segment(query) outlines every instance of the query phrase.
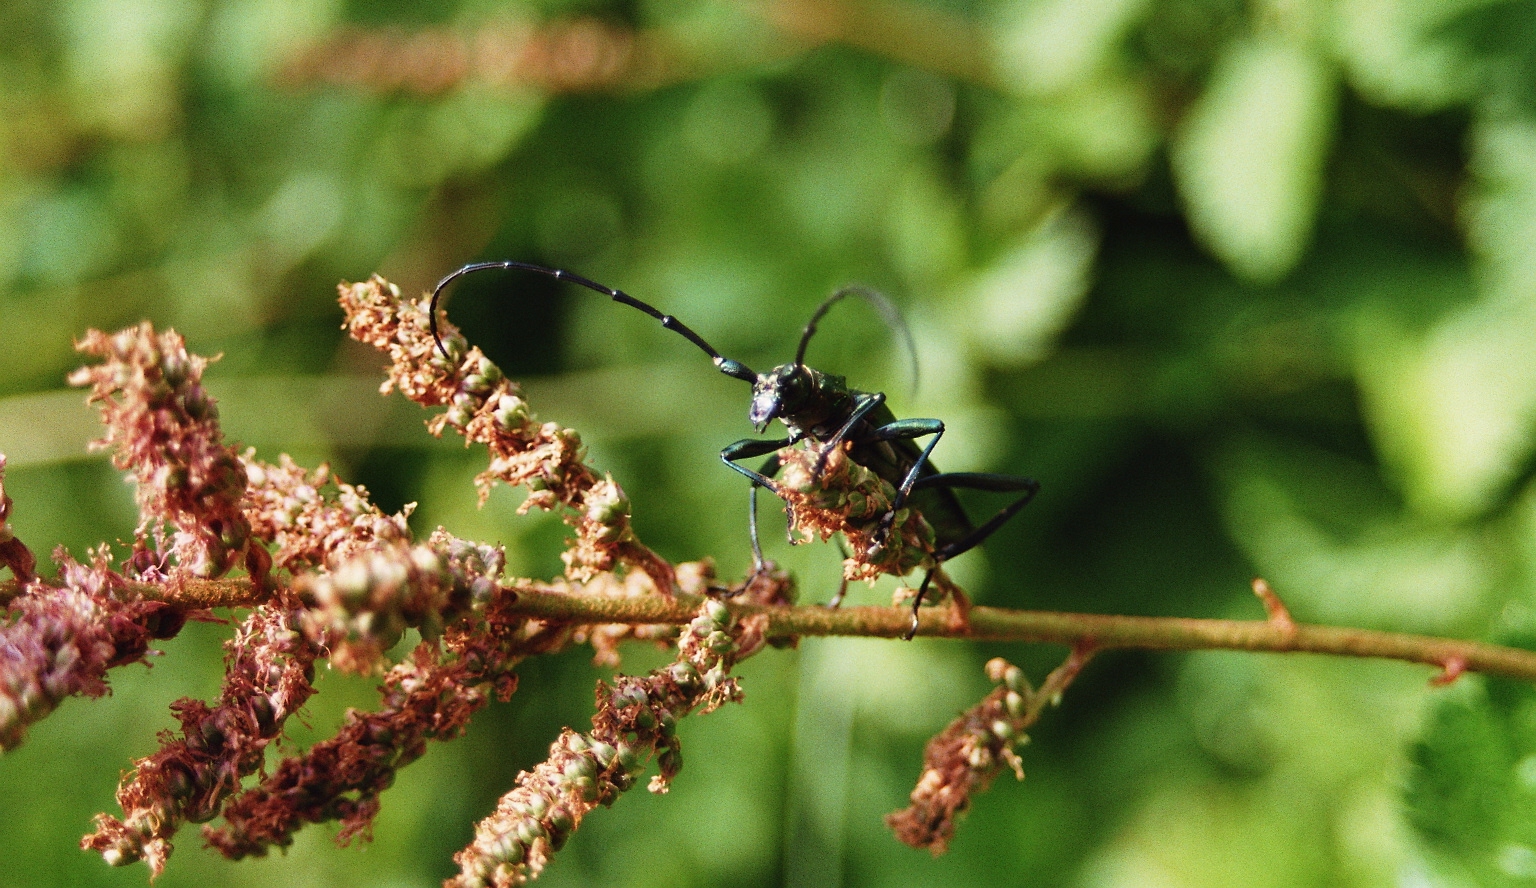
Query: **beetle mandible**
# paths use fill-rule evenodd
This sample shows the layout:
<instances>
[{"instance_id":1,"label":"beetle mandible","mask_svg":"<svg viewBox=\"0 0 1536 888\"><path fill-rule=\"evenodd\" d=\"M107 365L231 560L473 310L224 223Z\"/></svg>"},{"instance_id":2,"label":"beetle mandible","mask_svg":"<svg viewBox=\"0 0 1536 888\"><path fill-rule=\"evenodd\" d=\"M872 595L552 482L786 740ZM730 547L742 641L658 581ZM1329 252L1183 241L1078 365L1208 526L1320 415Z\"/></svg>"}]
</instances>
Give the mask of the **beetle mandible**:
<instances>
[{"instance_id":1,"label":"beetle mandible","mask_svg":"<svg viewBox=\"0 0 1536 888\"><path fill-rule=\"evenodd\" d=\"M645 312L704 351L722 373L753 385L748 419L761 435L775 418L788 430L788 437L773 439L746 438L729 445L719 453L724 464L750 480L750 525L755 571L765 567L756 527L756 490L763 486L790 503L793 494L774 478L783 466L781 451L802 442L817 452L809 477L818 481L838 450L845 452L845 461L870 471L892 489L889 502L862 538L868 540L864 551L853 556L871 562L883 553L901 516L919 515L933 529L920 564L928 569L912 603L911 626L903 637L910 640L919 629L918 610L942 564L980 544L1028 503L1040 487L1033 479L1003 474L937 471L929 457L946 429L939 419L896 419L883 394L849 389L844 378L821 372L804 364L805 351L820 319L834 303L856 294L876 307L888 321L900 322L894 306L876 292L857 286L839 289L821 303L804 329L794 361L761 374L721 354L687 325L635 297L572 273L516 260L470 263L445 276L434 288L429 307L431 333L447 358L437 325L438 303L445 289L460 276L487 270L531 271L575 284ZM957 488L1022 494L979 526L972 523L954 493ZM738 461L768 455L757 471ZM930 439L920 448L917 440Z\"/></svg>"}]
</instances>

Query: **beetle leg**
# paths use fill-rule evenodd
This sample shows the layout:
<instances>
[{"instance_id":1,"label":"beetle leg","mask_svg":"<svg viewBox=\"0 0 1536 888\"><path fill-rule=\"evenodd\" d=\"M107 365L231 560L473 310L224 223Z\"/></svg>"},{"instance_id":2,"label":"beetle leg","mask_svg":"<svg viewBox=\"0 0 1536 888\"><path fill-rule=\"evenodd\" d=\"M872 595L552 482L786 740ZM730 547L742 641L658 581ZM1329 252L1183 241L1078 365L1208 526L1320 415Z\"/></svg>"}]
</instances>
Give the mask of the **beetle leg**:
<instances>
[{"instance_id":1,"label":"beetle leg","mask_svg":"<svg viewBox=\"0 0 1536 888\"><path fill-rule=\"evenodd\" d=\"M779 439L743 439L728 446L721 451L720 456L726 465L749 479L749 526L754 562L754 576L764 570L766 562L763 556L757 526L757 489L762 486L779 495L779 485L772 478L781 465L775 452L795 442L793 438ZM766 454L771 454L758 471L739 464L734 460L747 459Z\"/></svg>"},{"instance_id":2,"label":"beetle leg","mask_svg":"<svg viewBox=\"0 0 1536 888\"><path fill-rule=\"evenodd\" d=\"M886 396L882 393L866 393L859 396L854 410L836 433L823 444L813 470L813 477L820 479L830 454L846 440L851 432L865 417L868 413L884 402Z\"/></svg>"},{"instance_id":3,"label":"beetle leg","mask_svg":"<svg viewBox=\"0 0 1536 888\"><path fill-rule=\"evenodd\" d=\"M754 483L749 486L749 527L754 563L754 576L763 572L767 566L762 551L758 530L757 511L757 493L761 485ZM775 453L763 463L759 470L759 474L770 478L777 474L780 467L779 457Z\"/></svg>"},{"instance_id":4,"label":"beetle leg","mask_svg":"<svg viewBox=\"0 0 1536 888\"><path fill-rule=\"evenodd\" d=\"M1032 500L1039 488L1038 482L1032 479L1001 474L956 472L939 474L917 479L912 486L913 490L934 487L951 489L958 488L998 492L1023 492L1020 497L962 538L941 547L933 554L940 563L959 555L980 544Z\"/></svg>"},{"instance_id":5,"label":"beetle leg","mask_svg":"<svg viewBox=\"0 0 1536 888\"><path fill-rule=\"evenodd\" d=\"M911 608L911 623L909 629L903 636L903 640L909 641L914 638L919 628L919 610L932 580L939 567L933 567L927 571L914 599Z\"/></svg>"},{"instance_id":6,"label":"beetle leg","mask_svg":"<svg viewBox=\"0 0 1536 888\"><path fill-rule=\"evenodd\" d=\"M725 465L749 479L754 485L764 487L779 495L778 484L768 475L739 464L735 461L773 453L794 443L796 439L791 438L767 440L750 438L738 441L726 447L720 452L720 456Z\"/></svg>"},{"instance_id":7,"label":"beetle leg","mask_svg":"<svg viewBox=\"0 0 1536 888\"><path fill-rule=\"evenodd\" d=\"M839 589L829 602L827 606L834 609L839 608L848 590L849 582L845 573L840 582ZM849 554L843 543L842 539L838 537L836 544L844 560L848 558Z\"/></svg>"},{"instance_id":8,"label":"beetle leg","mask_svg":"<svg viewBox=\"0 0 1536 888\"><path fill-rule=\"evenodd\" d=\"M906 419L893 422L875 429L865 441L874 442L903 439L914 439L929 435L933 436L921 452L897 488L895 497L890 508L882 517L873 537L872 548L882 548L893 526L897 512L903 507L929 456L939 441L945 429L943 422L937 419Z\"/></svg>"}]
</instances>

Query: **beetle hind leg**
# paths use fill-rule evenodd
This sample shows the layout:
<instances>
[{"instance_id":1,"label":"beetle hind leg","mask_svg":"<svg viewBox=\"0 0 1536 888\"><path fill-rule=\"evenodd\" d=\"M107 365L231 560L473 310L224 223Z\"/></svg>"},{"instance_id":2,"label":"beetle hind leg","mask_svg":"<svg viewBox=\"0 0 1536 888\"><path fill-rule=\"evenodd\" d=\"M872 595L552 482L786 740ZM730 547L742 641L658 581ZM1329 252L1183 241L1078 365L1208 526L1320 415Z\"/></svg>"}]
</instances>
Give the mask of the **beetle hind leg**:
<instances>
[{"instance_id":1,"label":"beetle hind leg","mask_svg":"<svg viewBox=\"0 0 1536 888\"><path fill-rule=\"evenodd\" d=\"M950 624L951 631L964 633L969 631L969 614L972 606L969 596L949 579L940 566L934 566L927 571L912 602L910 614L911 619L909 628L902 638L907 641L913 640L920 627L920 609L927 595L930 586L936 578L944 593L948 595L953 605L953 612Z\"/></svg>"}]
</instances>

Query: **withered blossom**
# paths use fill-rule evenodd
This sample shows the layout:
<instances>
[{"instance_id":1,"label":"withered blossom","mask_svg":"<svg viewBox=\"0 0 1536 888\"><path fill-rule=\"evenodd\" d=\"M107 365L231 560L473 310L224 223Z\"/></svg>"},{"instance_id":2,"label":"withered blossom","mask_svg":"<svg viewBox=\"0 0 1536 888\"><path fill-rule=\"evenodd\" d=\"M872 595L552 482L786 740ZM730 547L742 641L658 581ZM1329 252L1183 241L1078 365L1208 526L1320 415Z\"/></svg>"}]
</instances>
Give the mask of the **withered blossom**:
<instances>
[{"instance_id":1,"label":"withered blossom","mask_svg":"<svg viewBox=\"0 0 1536 888\"><path fill-rule=\"evenodd\" d=\"M28 727L50 714L64 699L74 694L96 698L109 692L105 676L108 669L144 659L151 640L173 637L185 621L176 606L121 594L127 581L112 569L107 546L92 551L89 566L75 561L61 549L56 555L61 571L55 584L36 583L10 603L6 624L0 630L0 749L9 750L23 743Z\"/></svg>"},{"instance_id":2,"label":"withered blossom","mask_svg":"<svg viewBox=\"0 0 1536 888\"><path fill-rule=\"evenodd\" d=\"M24 584L35 577L35 557L25 545L16 536L8 521L13 503L5 491L4 479L6 455L0 452L0 567L9 568L17 581Z\"/></svg>"},{"instance_id":3,"label":"withered blossom","mask_svg":"<svg viewBox=\"0 0 1536 888\"><path fill-rule=\"evenodd\" d=\"M101 853L108 864L123 865L143 859L154 876L160 874L172 849L171 838L184 822L204 822L218 815L226 799L240 788L241 780L261 768L267 745L279 736L288 717L300 709L313 692L313 664L320 652L297 628L298 611L278 605L256 606L227 645L226 674L221 694L215 706L185 698L171 706L181 724L180 737L163 733L159 752L139 760L116 794L124 817L97 814L97 831L82 838L81 847Z\"/></svg>"},{"instance_id":4,"label":"withered blossom","mask_svg":"<svg viewBox=\"0 0 1536 888\"><path fill-rule=\"evenodd\" d=\"M413 505L394 515L386 515L371 502L366 488L341 482L324 463L312 472L294 463L287 454L282 454L276 466L256 458L254 449L247 449L240 457L248 478L246 497L242 505L255 537L275 545L274 566L296 574L352 557L377 544L409 540L407 521Z\"/></svg>"},{"instance_id":5,"label":"withered blossom","mask_svg":"<svg viewBox=\"0 0 1536 888\"><path fill-rule=\"evenodd\" d=\"M539 625L502 615L494 603L483 612L484 622L465 622L448 627L440 643L423 643L385 675L382 706L375 713L350 710L336 736L315 744L303 754L285 759L269 777L231 801L224 810L224 826L203 828L206 842L230 859L265 855L272 848L290 845L294 833L306 824L335 820L342 826L337 841L346 845L353 837L366 836L380 805L380 794L393 784L397 771L423 755L428 741L454 739L462 733L472 715L491 699L508 700L517 684L511 670L526 657L562 647L569 639L569 627Z\"/></svg>"},{"instance_id":6,"label":"withered blossom","mask_svg":"<svg viewBox=\"0 0 1536 888\"><path fill-rule=\"evenodd\" d=\"M878 524L896 497L895 487L877 473L849 458L845 446L827 451L819 475L815 470L823 458L821 449L797 446L778 451L781 464L780 492L785 502L791 527L811 539L826 540L840 532L847 541L851 554L844 562L844 577L849 580L873 580L885 575L903 576L917 568L934 566L935 533L918 510L908 507L898 510L890 534L881 547L873 547Z\"/></svg>"},{"instance_id":7,"label":"withered blossom","mask_svg":"<svg viewBox=\"0 0 1536 888\"><path fill-rule=\"evenodd\" d=\"M910 796L909 807L886 816L886 822L899 840L914 848L928 849L936 856L944 852L973 794L984 790L1006 766L1022 781L1024 773L1016 747L1028 741L1024 731L1037 721L1045 705L1054 702L1090 657L1093 649L1085 646L1074 650L1067 660L1050 674L1039 690L1032 689L1022 670L997 657L987 663L988 676L1000 685L974 707L964 712L926 745L923 772Z\"/></svg>"},{"instance_id":8,"label":"withered blossom","mask_svg":"<svg viewBox=\"0 0 1536 888\"><path fill-rule=\"evenodd\" d=\"M92 447L113 450L113 465L133 474L141 519L137 533L141 551L154 554L139 561L160 568L161 555L174 555L176 572L203 578L220 577L243 558L254 583L264 583L269 560L264 548L251 544L250 527L239 505L248 479L238 456L222 442L216 403L203 388L200 378L210 359L188 354L183 338L172 329L158 334L148 321L111 335L92 329L75 345L78 351L103 359L100 364L81 367L69 375L71 385L90 388L89 401L100 404L107 435ZM166 525L175 529L167 541Z\"/></svg>"},{"instance_id":9,"label":"withered blossom","mask_svg":"<svg viewBox=\"0 0 1536 888\"><path fill-rule=\"evenodd\" d=\"M332 84L377 93L406 92L432 95L469 82L505 89L567 92L655 87L689 74L686 64L657 32L634 31L586 16L534 24L516 20L488 23L472 31L428 28L408 33L396 30L354 27L340 29L289 59L280 75L291 85Z\"/></svg>"},{"instance_id":10,"label":"withered blossom","mask_svg":"<svg viewBox=\"0 0 1536 888\"><path fill-rule=\"evenodd\" d=\"M461 874L445 883L446 888L507 888L536 878L586 815L599 806L608 806L633 787L653 757L660 769L647 786L651 792L664 793L683 764L676 728L678 720L697 710L706 713L742 697L737 681L727 673L735 662L762 647L762 617L737 621L727 606L710 598L681 635L676 662L641 677L617 676L612 685L599 682L592 730L581 734L567 728L551 746L548 759L517 777L516 786L500 800L494 813L478 824L474 841L455 856Z\"/></svg>"},{"instance_id":11,"label":"withered blossom","mask_svg":"<svg viewBox=\"0 0 1536 888\"><path fill-rule=\"evenodd\" d=\"M468 611L471 606L487 604L497 588L496 583L504 563L504 553L497 547L477 546L456 539L439 529L426 544L412 546L405 541L386 542L344 561L327 572L300 576L296 588L307 607L303 620L305 631L316 643L328 648L333 666L349 671L368 672L382 666L383 654L399 642L406 628L417 628L428 641L441 635L445 624Z\"/></svg>"},{"instance_id":12,"label":"withered blossom","mask_svg":"<svg viewBox=\"0 0 1536 888\"><path fill-rule=\"evenodd\" d=\"M398 641L406 628L420 629L425 641L386 674L382 710L372 713L350 712L337 735L280 764L276 772L225 805L223 828L204 827L205 841L230 858L264 854L273 846L286 846L305 823L339 820L342 824L341 841L366 832L379 806L378 795L393 782L395 771L422 755L427 740L455 738L491 693L506 698L515 684L509 669L530 652L542 652L570 632L520 631L496 617L503 550L459 540L439 529L425 544L411 546L402 514L387 518L367 500L364 489L338 483L334 493L320 490L327 472L306 473L286 458L278 468L262 464L247 455L252 472L257 530L276 526L280 566L324 562L329 570L299 576L295 587L306 607L299 619L304 632L339 668L366 672L384 666L383 654Z\"/></svg>"},{"instance_id":13,"label":"withered blossom","mask_svg":"<svg viewBox=\"0 0 1536 888\"><path fill-rule=\"evenodd\" d=\"M490 467L476 478L482 503L495 483L527 487L531 492L521 509L566 507L562 517L577 530L577 541L565 553L568 574L578 582L613 570L621 563L649 575L658 592L670 595L676 583L672 566L638 541L629 523L629 502L612 478L598 473L584 463L585 451L578 433L551 423L539 423L521 396L520 389L476 348L471 348L450 324L439 325L448 359L439 350L429 324L428 299L403 299L396 287L376 275L366 282L340 285L339 293L349 335L388 354L391 364L381 393L396 389L423 406L449 408L428 423L435 436L450 428L463 435L468 443L484 444L491 453Z\"/></svg>"}]
</instances>

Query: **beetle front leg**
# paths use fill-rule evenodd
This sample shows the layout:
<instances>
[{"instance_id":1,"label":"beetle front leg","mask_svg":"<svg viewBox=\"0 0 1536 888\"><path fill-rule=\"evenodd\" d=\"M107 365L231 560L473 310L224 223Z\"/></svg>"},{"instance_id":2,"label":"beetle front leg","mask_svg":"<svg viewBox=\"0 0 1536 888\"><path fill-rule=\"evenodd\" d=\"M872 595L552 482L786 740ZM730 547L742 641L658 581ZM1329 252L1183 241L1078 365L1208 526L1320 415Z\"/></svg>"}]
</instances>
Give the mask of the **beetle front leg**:
<instances>
[{"instance_id":1,"label":"beetle front leg","mask_svg":"<svg viewBox=\"0 0 1536 888\"><path fill-rule=\"evenodd\" d=\"M742 439L721 450L721 458L726 465L749 479L749 530L754 562L754 575L760 574L766 568L766 561L762 553L757 523L757 491L759 487L764 487L781 496L778 484L772 478L780 468L777 451L793 443L792 438L777 440ZM738 464L735 460L748 459L765 454L771 454L757 471Z\"/></svg>"},{"instance_id":2,"label":"beetle front leg","mask_svg":"<svg viewBox=\"0 0 1536 888\"><path fill-rule=\"evenodd\" d=\"M873 536L872 548L883 548L894 524L896 513L903 507L929 456L941 438L945 429L943 422L937 419L907 419L892 422L875 430L866 441L873 442L906 439L914 439L929 435L933 436L921 452L897 488L891 507L882 517Z\"/></svg>"},{"instance_id":3,"label":"beetle front leg","mask_svg":"<svg viewBox=\"0 0 1536 888\"><path fill-rule=\"evenodd\" d=\"M761 485L754 483L749 486L749 530L754 562L754 575L762 573L766 567L766 561L763 555L759 536L757 516L757 493ZM759 469L759 474L771 478L776 475L781 465L778 455L774 454L767 459ZM786 533L790 535L787 528Z\"/></svg>"},{"instance_id":4,"label":"beetle front leg","mask_svg":"<svg viewBox=\"0 0 1536 888\"><path fill-rule=\"evenodd\" d=\"M812 473L814 478L820 478L824 470L830 454L847 439L852 429L856 427L868 413L884 403L886 396L882 393L867 393L859 396L856 407L835 434L822 445Z\"/></svg>"}]
</instances>

